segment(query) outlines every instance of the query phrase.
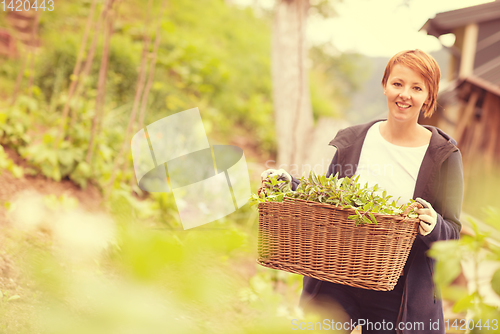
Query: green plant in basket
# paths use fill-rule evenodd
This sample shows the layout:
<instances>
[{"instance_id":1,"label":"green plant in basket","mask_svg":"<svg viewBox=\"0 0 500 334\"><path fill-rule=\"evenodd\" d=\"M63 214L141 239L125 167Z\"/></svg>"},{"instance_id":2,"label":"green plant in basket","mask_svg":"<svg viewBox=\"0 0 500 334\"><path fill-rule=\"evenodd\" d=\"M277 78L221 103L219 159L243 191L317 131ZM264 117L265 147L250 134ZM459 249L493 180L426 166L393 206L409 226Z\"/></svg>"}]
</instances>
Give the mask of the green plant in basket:
<instances>
[{"instance_id":1,"label":"green plant in basket","mask_svg":"<svg viewBox=\"0 0 500 334\"><path fill-rule=\"evenodd\" d=\"M255 205L259 203L266 202L282 202L284 197L287 195L291 196L293 192L291 189L290 183L286 180L281 179L278 175L269 176L263 180L262 187L258 190L258 194L252 194L250 199L251 205Z\"/></svg>"},{"instance_id":2,"label":"green plant in basket","mask_svg":"<svg viewBox=\"0 0 500 334\"><path fill-rule=\"evenodd\" d=\"M339 178L338 174L327 177L324 175L317 175L312 171L308 177L303 176L300 180L300 184L295 191L292 191L288 181L284 180L278 180L276 175L268 178L263 183L263 187L259 190L259 194L253 194L250 198L251 205L255 205L266 202L281 202L286 197L328 204L353 209L356 213L347 218L355 220L356 224L369 223L377 223L374 213L389 215L406 215L410 218L417 218L418 214L413 211L416 202L412 198L409 202L399 206L385 190L379 189L378 185L369 188L368 184L362 185L358 182L359 176Z\"/></svg>"}]
</instances>

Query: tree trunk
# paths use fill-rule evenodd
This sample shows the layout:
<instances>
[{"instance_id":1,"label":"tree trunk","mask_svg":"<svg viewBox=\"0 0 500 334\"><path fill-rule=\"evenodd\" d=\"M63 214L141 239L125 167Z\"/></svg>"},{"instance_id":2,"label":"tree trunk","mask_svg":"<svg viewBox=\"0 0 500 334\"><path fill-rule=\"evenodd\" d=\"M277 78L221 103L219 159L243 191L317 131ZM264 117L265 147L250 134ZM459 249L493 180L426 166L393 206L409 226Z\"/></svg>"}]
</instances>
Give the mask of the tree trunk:
<instances>
[{"instance_id":1,"label":"tree trunk","mask_svg":"<svg viewBox=\"0 0 500 334\"><path fill-rule=\"evenodd\" d=\"M300 176L305 169L304 165L308 163L306 154L310 139L313 126L313 119L308 80L308 71L306 67L307 48L305 35L309 0L278 0L276 7L272 35L272 72L273 98L276 132L278 148L277 166L285 169L294 176Z\"/></svg>"},{"instance_id":2,"label":"tree trunk","mask_svg":"<svg viewBox=\"0 0 500 334\"><path fill-rule=\"evenodd\" d=\"M91 163L91 159L93 152L95 138L98 134L97 131L98 123L100 116L103 112L105 100L106 90L107 68L108 70L110 40L113 28L113 15L111 12L107 17L105 23L105 33L103 45L103 50L98 80L97 92L95 108L95 113L92 122L91 134L88 147L85 161L89 164ZM111 11L113 0L110 0L108 11Z\"/></svg>"}]
</instances>

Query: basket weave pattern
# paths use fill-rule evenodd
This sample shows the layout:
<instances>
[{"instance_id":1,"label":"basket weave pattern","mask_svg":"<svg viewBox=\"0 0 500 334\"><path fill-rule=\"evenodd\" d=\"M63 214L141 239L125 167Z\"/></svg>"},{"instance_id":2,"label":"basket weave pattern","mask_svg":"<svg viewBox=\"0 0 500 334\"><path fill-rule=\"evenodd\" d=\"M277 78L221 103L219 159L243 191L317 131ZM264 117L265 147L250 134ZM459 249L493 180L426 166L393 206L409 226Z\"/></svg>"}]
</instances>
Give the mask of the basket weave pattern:
<instances>
[{"instance_id":1,"label":"basket weave pattern","mask_svg":"<svg viewBox=\"0 0 500 334\"><path fill-rule=\"evenodd\" d=\"M268 202L259 204L258 263L266 267L360 288L384 291L392 290L396 284L407 259L418 229L419 220L390 215L376 214L377 224L364 224L356 226L354 221L346 219L350 215L356 214L354 210L331 205L290 198L285 198L283 202Z\"/></svg>"}]
</instances>

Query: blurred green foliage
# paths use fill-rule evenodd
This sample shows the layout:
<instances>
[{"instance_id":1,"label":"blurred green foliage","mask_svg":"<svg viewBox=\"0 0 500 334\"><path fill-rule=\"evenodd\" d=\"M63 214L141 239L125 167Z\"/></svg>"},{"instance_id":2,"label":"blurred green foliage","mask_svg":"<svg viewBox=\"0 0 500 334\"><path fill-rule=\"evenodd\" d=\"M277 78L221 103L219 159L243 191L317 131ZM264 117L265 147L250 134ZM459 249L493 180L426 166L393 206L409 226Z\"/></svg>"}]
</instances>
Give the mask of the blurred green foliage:
<instances>
[{"instance_id":1,"label":"blurred green foliage","mask_svg":"<svg viewBox=\"0 0 500 334\"><path fill-rule=\"evenodd\" d=\"M51 203L47 210L62 218L52 225L50 213L41 218L35 230L25 231L2 227L2 237L9 241L3 243L4 249L16 259L16 266L22 274L15 289L0 288L4 296L0 301L0 328L3 333L51 333L177 333L289 333L292 319L303 319L302 312L295 306L303 277L255 266L255 233L241 228L227 220L212 223L203 228L188 230L145 229L141 219L135 218L134 208L123 195L115 194L111 201L111 211L116 232L98 252L88 258L86 248L94 248L93 235L86 235L84 225L68 230L62 235L57 233L58 226L68 223L64 219L80 219L73 215L64 218L64 214L74 209L74 205L64 198L53 198L43 203ZM77 237L78 247L70 247L61 239ZM11 212L22 209L22 197ZM99 221L96 227L101 229L103 221ZM84 219L88 220L93 216L86 215Z\"/></svg>"},{"instance_id":2,"label":"blurred green foliage","mask_svg":"<svg viewBox=\"0 0 500 334\"><path fill-rule=\"evenodd\" d=\"M463 235L459 240L435 242L428 254L437 260L434 275L434 280L443 298L453 302L453 312L466 314L467 318L474 322L475 326L470 325L470 329L475 328L469 333L500 333L500 326L498 322L500 316L500 211L496 208L489 207L485 212L486 220L480 221L469 216L465 218L467 225L472 227L472 234ZM461 272L465 274L468 281L468 287L452 284ZM489 319L488 327L484 326ZM496 327L492 320L496 319Z\"/></svg>"},{"instance_id":3,"label":"blurred green foliage","mask_svg":"<svg viewBox=\"0 0 500 334\"><path fill-rule=\"evenodd\" d=\"M58 4L57 10L43 13L40 19L40 34L42 47L37 50L33 74L26 66L20 94L11 107L7 98L0 107L0 143L14 148L42 174L57 181L67 178L85 188L89 181L102 188L112 173L112 164L121 144L132 106L145 33L154 38L155 24L145 25L147 11L144 2L136 0L117 5L114 23L115 29L111 39L105 106L102 129L96 140L95 155L90 163L85 162L95 110L96 89L103 38L98 34L96 53L90 75L85 81L81 96L72 99L70 106L74 114L66 126L67 134L63 141L56 147L61 112L66 101L72 73L91 1ZM167 12L161 19L161 42L152 90L149 97L145 123L150 123L177 112L197 106L201 113L207 135L215 142L228 142L234 136L251 138L251 146L271 156L277 153L271 94L270 57L270 18L256 18L250 9L240 9L216 0L204 0L202 6L199 2L174 0L168 2ZM355 55L335 55L325 47L314 47L310 54L313 65L310 71L311 97L314 116L340 116L348 104L348 96L359 87L363 71L362 61ZM3 61L0 70L0 86L6 87L2 94L12 94L22 58ZM120 172L115 184L117 190L121 183L132 184L132 172ZM152 13L159 13L160 1L154 1ZM29 92L26 82L34 74L34 84ZM96 20L102 6L101 0L94 16ZM127 164L132 167L132 156L128 153ZM131 186L138 193L142 192L135 186ZM92 29L88 43L93 39ZM21 53L29 52L21 47ZM147 21L155 22L154 16Z\"/></svg>"},{"instance_id":4,"label":"blurred green foliage","mask_svg":"<svg viewBox=\"0 0 500 334\"><path fill-rule=\"evenodd\" d=\"M8 170L14 177L18 178L23 177L24 173L24 169L21 167L15 164L13 160L9 158L9 157L4 150L3 146L1 144L0 146L0 173L1 175L3 170Z\"/></svg>"}]
</instances>

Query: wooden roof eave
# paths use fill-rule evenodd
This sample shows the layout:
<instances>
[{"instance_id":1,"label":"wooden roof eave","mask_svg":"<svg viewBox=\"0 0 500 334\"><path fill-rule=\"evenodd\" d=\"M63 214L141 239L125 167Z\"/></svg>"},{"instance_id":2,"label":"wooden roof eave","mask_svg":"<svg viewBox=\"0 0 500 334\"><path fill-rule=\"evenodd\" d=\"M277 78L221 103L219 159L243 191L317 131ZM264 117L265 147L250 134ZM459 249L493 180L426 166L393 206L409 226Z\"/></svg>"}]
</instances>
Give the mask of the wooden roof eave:
<instances>
[{"instance_id":1,"label":"wooden roof eave","mask_svg":"<svg viewBox=\"0 0 500 334\"><path fill-rule=\"evenodd\" d=\"M494 94L498 96L500 96L500 87L481 78L474 75L471 75L463 79L466 81Z\"/></svg>"},{"instance_id":2,"label":"wooden roof eave","mask_svg":"<svg viewBox=\"0 0 500 334\"><path fill-rule=\"evenodd\" d=\"M456 92L459 91L465 82L469 83L479 88L492 93L500 97L500 87L497 86L481 78L474 75L469 76L461 79L457 79L450 83L447 88L439 92L438 99L447 99Z\"/></svg>"},{"instance_id":3,"label":"wooden roof eave","mask_svg":"<svg viewBox=\"0 0 500 334\"><path fill-rule=\"evenodd\" d=\"M432 23L432 19L428 19L426 23L419 29L419 32L423 31L427 33L427 35L430 35L436 37L441 44L441 46L445 49L446 49L456 57L461 60L461 53L459 49L454 45L450 47L451 46L446 46L442 44L441 40L439 38L441 35L449 33L455 33L452 31L446 31L441 29L437 27Z\"/></svg>"},{"instance_id":4,"label":"wooden roof eave","mask_svg":"<svg viewBox=\"0 0 500 334\"><path fill-rule=\"evenodd\" d=\"M428 19L424 25L419 29L419 33L420 31L424 31L428 34L426 35L430 35L434 36L439 39L439 36L448 33L447 31L438 27L434 20L435 19Z\"/></svg>"},{"instance_id":5,"label":"wooden roof eave","mask_svg":"<svg viewBox=\"0 0 500 334\"><path fill-rule=\"evenodd\" d=\"M425 29L428 33L437 37L443 34L449 33L456 28L465 26L468 24L475 23L477 24L483 22L500 18L500 1L494 1L489 3L468 7L436 14L434 18L428 20L421 29Z\"/></svg>"}]
</instances>

